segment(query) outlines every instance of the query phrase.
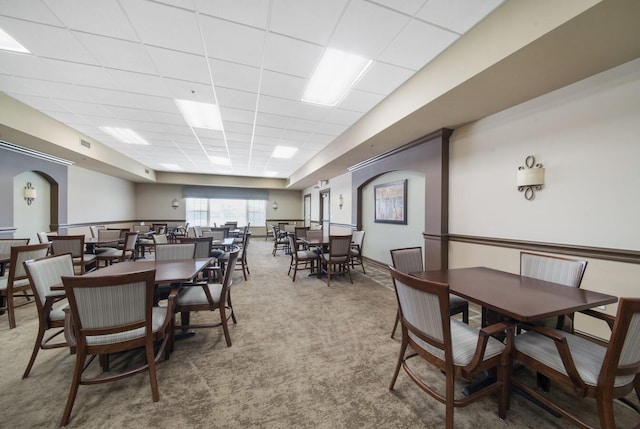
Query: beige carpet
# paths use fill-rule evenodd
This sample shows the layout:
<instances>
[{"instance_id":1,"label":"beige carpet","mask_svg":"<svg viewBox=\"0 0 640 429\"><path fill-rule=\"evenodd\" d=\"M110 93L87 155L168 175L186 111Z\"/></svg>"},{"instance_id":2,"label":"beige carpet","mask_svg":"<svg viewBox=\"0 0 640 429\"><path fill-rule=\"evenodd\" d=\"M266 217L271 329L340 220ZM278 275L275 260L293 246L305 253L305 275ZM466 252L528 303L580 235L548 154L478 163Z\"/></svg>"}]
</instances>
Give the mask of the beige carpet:
<instances>
[{"instance_id":1,"label":"beige carpet","mask_svg":"<svg viewBox=\"0 0 640 429\"><path fill-rule=\"evenodd\" d=\"M389 337L395 315L395 299L388 273L367 265L367 277L359 269L353 273L354 285L343 278L335 279L329 289L323 281L299 273L295 283L286 274L289 258L281 253L271 257L271 243L257 239L252 241L248 254L251 277L246 283L237 272L232 293L239 324L231 326L232 347L227 348L220 328L199 331L194 337L178 342L170 361L161 361L158 371L161 396L159 403L152 402L148 376L144 374L109 384L80 387L68 428L443 428L444 406L424 393L401 372L394 392L389 392L388 386L399 351L399 341ZM37 327L35 307L28 306L17 310L17 328L9 331L6 315L0 317L0 390L0 428L57 428L67 396L75 357L64 350L41 351L28 380L20 379L32 349ZM489 397L455 412L455 428L563 428L572 426L515 395L505 421L498 419L495 398ZM551 393L567 402L566 398L596 423L594 401L577 402L556 388ZM638 415L618 403L616 410L620 429L638 423ZM444 377L424 364L421 369L429 380L439 383ZM217 317L217 313L198 313L193 319ZM129 354L119 359L138 358ZM526 370L519 375L530 377Z\"/></svg>"}]
</instances>

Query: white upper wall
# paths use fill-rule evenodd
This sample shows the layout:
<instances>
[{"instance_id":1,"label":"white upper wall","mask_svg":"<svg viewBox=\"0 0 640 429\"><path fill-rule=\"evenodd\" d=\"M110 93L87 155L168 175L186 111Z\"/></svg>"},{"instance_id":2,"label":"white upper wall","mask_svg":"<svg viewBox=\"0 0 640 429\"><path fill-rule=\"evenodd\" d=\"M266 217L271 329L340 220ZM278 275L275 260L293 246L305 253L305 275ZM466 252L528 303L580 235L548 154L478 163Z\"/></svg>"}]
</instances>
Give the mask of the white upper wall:
<instances>
[{"instance_id":1,"label":"white upper wall","mask_svg":"<svg viewBox=\"0 0 640 429\"><path fill-rule=\"evenodd\" d=\"M640 202L636 196L640 187L640 143L640 59L626 64L455 130L450 144L450 188L449 233L454 234L493 237L632 250L640 250ZM545 167L545 186L528 202L516 188L516 172L530 154Z\"/></svg>"}]
</instances>

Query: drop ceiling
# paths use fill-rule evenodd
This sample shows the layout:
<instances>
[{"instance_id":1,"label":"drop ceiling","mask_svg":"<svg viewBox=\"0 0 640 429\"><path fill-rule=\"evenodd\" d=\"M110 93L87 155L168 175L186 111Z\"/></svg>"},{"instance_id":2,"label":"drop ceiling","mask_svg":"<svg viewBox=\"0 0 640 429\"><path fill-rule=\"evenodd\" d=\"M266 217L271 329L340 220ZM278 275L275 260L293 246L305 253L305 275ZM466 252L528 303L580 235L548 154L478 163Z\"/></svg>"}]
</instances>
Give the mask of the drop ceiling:
<instances>
[{"instance_id":1,"label":"drop ceiling","mask_svg":"<svg viewBox=\"0 0 640 429\"><path fill-rule=\"evenodd\" d=\"M24 45L32 54L18 54L0 50L0 91L157 172L168 170L162 164L176 164L186 173L263 177L274 171L277 178L286 178L321 151L414 74L502 4L502 0L178 0L157 1L139 0L3 0L0 4L0 27ZM327 46L358 54L374 60L370 69L338 105L330 108L301 102L301 96L317 62ZM190 128L176 107L174 98L219 104L224 130L216 131ZM102 126L130 128L151 143L147 146L122 144L100 130ZM293 159L276 159L271 156L275 145L298 147ZM231 167L213 165L208 156L230 157Z\"/></svg>"}]
</instances>

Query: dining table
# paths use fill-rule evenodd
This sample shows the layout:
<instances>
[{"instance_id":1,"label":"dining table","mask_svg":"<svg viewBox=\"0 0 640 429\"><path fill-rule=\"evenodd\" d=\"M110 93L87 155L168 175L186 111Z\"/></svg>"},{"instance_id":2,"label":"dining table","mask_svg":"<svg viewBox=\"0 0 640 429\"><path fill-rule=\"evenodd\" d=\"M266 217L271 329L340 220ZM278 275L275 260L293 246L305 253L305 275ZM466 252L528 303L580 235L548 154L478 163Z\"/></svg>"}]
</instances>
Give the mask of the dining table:
<instances>
[{"instance_id":1,"label":"dining table","mask_svg":"<svg viewBox=\"0 0 640 429\"><path fill-rule=\"evenodd\" d=\"M528 323L552 317L558 317L608 304L617 303L618 297L604 293L578 288L568 287L564 285L485 267L470 267L441 270L414 272L410 274L423 279L448 284L450 292L514 320Z\"/></svg>"},{"instance_id":2,"label":"dining table","mask_svg":"<svg viewBox=\"0 0 640 429\"><path fill-rule=\"evenodd\" d=\"M319 235L311 237L300 237L300 239L304 244L307 249L316 248L321 250L318 254L317 268L315 272L312 271L308 276L316 276L321 279L324 273L322 267L321 259L322 257L322 253L326 252L330 243L330 238L329 234L322 233L322 236ZM290 249L290 251L294 251L297 249Z\"/></svg>"},{"instance_id":3,"label":"dining table","mask_svg":"<svg viewBox=\"0 0 640 429\"><path fill-rule=\"evenodd\" d=\"M104 246L111 246L115 247L119 243L123 243L125 239L119 239L109 238L109 239L94 237L86 237L84 241L87 253L96 253L96 248Z\"/></svg>"},{"instance_id":4,"label":"dining table","mask_svg":"<svg viewBox=\"0 0 640 429\"><path fill-rule=\"evenodd\" d=\"M584 289L569 287L564 285L485 267L470 267L440 270L413 272L409 274L425 280L449 284L449 292L482 306L483 314L482 324L485 324L485 309L492 310L514 321L528 323L552 317L563 317L569 314L617 302L618 298L612 295ZM468 384L463 389L463 394L468 396L485 384L491 382L495 374L487 374L485 378ZM513 390L557 416L555 412L517 389Z\"/></svg>"}]
</instances>

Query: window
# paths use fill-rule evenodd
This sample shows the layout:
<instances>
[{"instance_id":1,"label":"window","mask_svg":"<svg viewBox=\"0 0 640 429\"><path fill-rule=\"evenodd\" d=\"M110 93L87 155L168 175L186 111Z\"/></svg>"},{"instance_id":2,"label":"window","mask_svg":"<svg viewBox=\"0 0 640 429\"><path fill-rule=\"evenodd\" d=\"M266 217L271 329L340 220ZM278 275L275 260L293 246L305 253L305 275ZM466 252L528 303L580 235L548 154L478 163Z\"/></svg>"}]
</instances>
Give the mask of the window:
<instances>
[{"instance_id":1,"label":"window","mask_svg":"<svg viewBox=\"0 0 640 429\"><path fill-rule=\"evenodd\" d=\"M221 199L193 198L186 198L186 206L187 222L195 226L212 226L215 224L219 226L228 221L237 221L239 226L247 225L249 223L254 226L259 225L264 225L266 221L266 200Z\"/></svg>"}]
</instances>

